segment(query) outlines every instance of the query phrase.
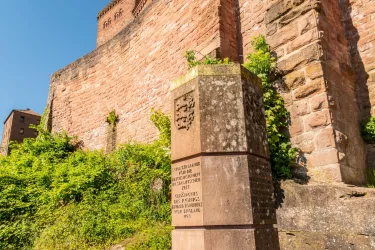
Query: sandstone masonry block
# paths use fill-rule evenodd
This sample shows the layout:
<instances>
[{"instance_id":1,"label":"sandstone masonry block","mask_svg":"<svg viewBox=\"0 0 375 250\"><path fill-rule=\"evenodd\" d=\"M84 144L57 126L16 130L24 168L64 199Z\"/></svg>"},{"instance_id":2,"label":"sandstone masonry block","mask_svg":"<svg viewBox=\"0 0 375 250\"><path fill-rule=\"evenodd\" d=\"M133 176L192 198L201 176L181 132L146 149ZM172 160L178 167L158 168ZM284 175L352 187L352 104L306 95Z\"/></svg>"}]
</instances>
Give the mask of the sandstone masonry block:
<instances>
[{"instance_id":1,"label":"sandstone masonry block","mask_svg":"<svg viewBox=\"0 0 375 250\"><path fill-rule=\"evenodd\" d=\"M309 63L320 59L321 55L320 47L315 43L303 48L300 50L288 56L284 57L278 62L278 69L286 73L293 72L291 71L297 70L303 67L307 64Z\"/></svg>"},{"instance_id":2,"label":"sandstone masonry block","mask_svg":"<svg viewBox=\"0 0 375 250\"><path fill-rule=\"evenodd\" d=\"M300 87L294 91L294 98L297 99L301 99L314 94L320 93L324 91L324 83L323 79L318 79L316 80L311 82L305 85Z\"/></svg>"},{"instance_id":3,"label":"sandstone masonry block","mask_svg":"<svg viewBox=\"0 0 375 250\"><path fill-rule=\"evenodd\" d=\"M303 123L302 118L297 118L292 120L289 129L290 135L293 137L302 133L303 133L304 129L304 127Z\"/></svg>"},{"instance_id":4,"label":"sandstone masonry block","mask_svg":"<svg viewBox=\"0 0 375 250\"><path fill-rule=\"evenodd\" d=\"M336 145L335 142L334 132L333 128L329 127L328 127L321 130L315 134L315 138L314 139L317 149L324 149L337 146Z\"/></svg>"},{"instance_id":5,"label":"sandstone masonry block","mask_svg":"<svg viewBox=\"0 0 375 250\"><path fill-rule=\"evenodd\" d=\"M315 63L308 64L306 68L306 76L310 78L312 80L316 79L316 78L324 76L323 75L323 70L322 66L320 62L313 62Z\"/></svg>"},{"instance_id":6,"label":"sandstone masonry block","mask_svg":"<svg viewBox=\"0 0 375 250\"><path fill-rule=\"evenodd\" d=\"M311 98L310 101L310 106L312 111L315 111L323 109L328 108L328 98L326 93L321 93L323 94L320 94Z\"/></svg>"},{"instance_id":7,"label":"sandstone masonry block","mask_svg":"<svg viewBox=\"0 0 375 250\"><path fill-rule=\"evenodd\" d=\"M304 85L305 83L305 79L304 72L302 71L294 71L284 77L284 82L286 86L287 86L289 90L293 90L300 86Z\"/></svg>"},{"instance_id":8,"label":"sandstone masonry block","mask_svg":"<svg viewBox=\"0 0 375 250\"><path fill-rule=\"evenodd\" d=\"M326 149L328 150L314 152L311 156L308 162L311 168L310 169L316 168L322 166L333 164L338 164L336 165L339 169L338 161L339 162L337 149L333 148L331 149Z\"/></svg>"},{"instance_id":9,"label":"sandstone masonry block","mask_svg":"<svg viewBox=\"0 0 375 250\"><path fill-rule=\"evenodd\" d=\"M315 112L311 114L306 118L305 123L305 129L306 131L319 127L325 126L331 123L330 114L329 110L328 109L320 111L316 112Z\"/></svg>"},{"instance_id":10,"label":"sandstone masonry block","mask_svg":"<svg viewBox=\"0 0 375 250\"><path fill-rule=\"evenodd\" d=\"M291 111L291 116L293 117L297 117L305 115L309 113L310 113L310 106L308 104L308 100L303 100L301 101L295 101L293 104Z\"/></svg>"}]
</instances>

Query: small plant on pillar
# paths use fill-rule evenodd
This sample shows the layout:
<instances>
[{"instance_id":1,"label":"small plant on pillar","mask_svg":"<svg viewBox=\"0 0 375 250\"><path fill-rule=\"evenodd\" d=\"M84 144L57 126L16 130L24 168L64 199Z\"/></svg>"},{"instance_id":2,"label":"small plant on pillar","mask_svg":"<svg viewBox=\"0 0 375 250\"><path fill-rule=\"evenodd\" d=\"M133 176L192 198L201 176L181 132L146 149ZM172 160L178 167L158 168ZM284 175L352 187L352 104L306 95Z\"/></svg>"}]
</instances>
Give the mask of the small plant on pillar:
<instances>
[{"instance_id":1,"label":"small plant on pillar","mask_svg":"<svg viewBox=\"0 0 375 250\"><path fill-rule=\"evenodd\" d=\"M200 65L204 65L223 64L229 64L231 63L229 59L230 58L225 58L221 60L222 59L213 58L209 56L205 55L201 61L200 59L200 61L196 59L196 52L191 50L190 51L186 51L185 57L188 63L188 69L194 68L195 66Z\"/></svg>"}]
</instances>

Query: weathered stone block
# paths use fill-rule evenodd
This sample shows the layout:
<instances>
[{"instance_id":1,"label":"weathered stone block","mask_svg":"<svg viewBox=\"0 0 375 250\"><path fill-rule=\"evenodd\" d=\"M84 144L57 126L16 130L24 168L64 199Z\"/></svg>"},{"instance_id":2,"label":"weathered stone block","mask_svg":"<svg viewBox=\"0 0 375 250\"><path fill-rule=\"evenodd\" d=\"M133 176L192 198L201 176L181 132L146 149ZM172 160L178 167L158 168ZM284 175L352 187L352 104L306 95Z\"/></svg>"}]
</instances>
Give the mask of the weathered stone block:
<instances>
[{"instance_id":1,"label":"weathered stone block","mask_svg":"<svg viewBox=\"0 0 375 250\"><path fill-rule=\"evenodd\" d=\"M314 140L317 147L317 149L323 149L327 148L334 147L336 146L333 128L329 127L327 127L316 133Z\"/></svg>"},{"instance_id":2,"label":"weathered stone block","mask_svg":"<svg viewBox=\"0 0 375 250\"><path fill-rule=\"evenodd\" d=\"M268 24L277 19L287 12L292 9L293 5L293 4L292 0L280 0L275 4L270 7L267 11L266 15L265 16L266 23Z\"/></svg>"},{"instance_id":3,"label":"weathered stone block","mask_svg":"<svg viewBox=\"0 0 375 250\"><path fill-rule=\"evenodd\" d=\"M337 162L339 161L338 157L338 153L337 149L333 148L329 149L328 149L321 151L314 152L311 156L308 163L310 167L315 168L322 166L339 163ZM337 165L339 171L339 165ZM324 179L321 180L324 181Z\"/></svg>"},{"instance_id":4,"label":"weathered stone block","mask_svg":"<svg viewBox=\"0 0 375 250\"><path fill-rule=\"evenodd\" d=\"M305 83L305 76L303 71L294 71L284 77L284 82L286 86L287 86L289 90L293 90L300 86L304 85Z\"/></svg>"},{"instance_id":5,"label":"weathered stone block","mask_svg":"<svg viewBox=\"0 0 375 250\"><path fill-rule=\"evenodd\" d=\"M297 99L301 99L314 94L323 92L324 90L324 83L323 79L318 79L298 88L293 92L294 94L294 98Z\"/></svg>"},{"instance_id":6,"label":"weathered stone block","mask_svg":"<svg viewBox=\"0 0 375 250\"><path fill-rule=\"evenodd\" d=\"M277 210L280 244L282 249L288 250L293 249L299 250L302 249L314 250L329 249L363 249L368 250L372 249L375 242L375 237L373 233L375 230L375 189L355 187L349 187L345 185L339 185L321 184L313 183L309 185L301 185L291 181L281 182L281 192L284 194L280 208Z\"/></svg>"},{"instance_id":7,"label":"weathered stone block","mask_svg":"<svg viewBox=\"0 0 375 250\"><path fill-rule=\"evenodd\" d=\"M298 117L303 116L310 113L310 108L309 104L307 100L304 100L300 101L295 101L293 104L291 111L291 116L294 117Z\"/></svg>"},{"instance_id":8,"label":"weathered stone block","mask_svg":"<svg viewBox=\"0 0 375 250\"><path fill-rule=\"evenodd\" d=\"M317 43L313 43L313 44L303 48L297 52L293 52L291 55L283 57L278 63L278 68L282 71L286 73L288 73L301 68L305 66L305 65L309 63L317 60L321 57L321 53L319 45Z\"/></svg>"},{"instance_id":9,"label":"weathered stone block","mask_svg":"<svg viewBox=\"0 0 375 250\"><path fill-rule=\"evenodd\" d=\"M310 99L310 106L312 111L315 111L323 109L328 108L328 100L327 93L322 93L322 94L315 96Z\"/></svg>"},{"instance_id":10,"label":"weathered stone block","mask_svg":"<svg viewBox=\"0 0 375 250\"><path fill-rule=\"evenodd\" d=\"M209 249L232 250L260 250L279 249L278 236L277 229L250 229L242 228L222 229L213 227L212 229L196 229L174 230L172 233L172 250L205 250Z\"/></svg>"},{"instance_id":11,"label":"weathered stone block","mask_svg":"<svg viewBox=\"0 0 375 250\"><path fill-rule=\"evenodd\" d=\"M306 131L319 127L325 126L332 123L331 122L330 113L328 109L320 111L316 112L315 112L308 116L305 121L305 129Z\"/></svg>"},{"instance_id":12,"label":"weathered stone block","mask_svg":"<svg viewBox=\"0 0 375 250\"><path fill-rule=\"evenodd\" d=\"M193 155L201 153L218 152L248 152L263 156L268 158L267 142L263 140L266 136L266 132L264 128L265 120L261 89L260 80L245 69L238 65L218 65L214 66L206 65L202 65L192 70L188 75L175 81L175 87L183 82L185 84L175 89L172 94L172 98L175 100L172 108L175 119L171 122L175 129L172 133L172 160L179 159L188 155ZM249 82L255 83L250 86Z\"/></svg>"},{"instance_id":13,"label":"weathered stone block","mask_svg":"<svg viewBox=\"0 0 375 250\"><path fill-rule=\"evenodd\" d=\"M202 156L172 164L172 225L177 227L194 226L235 225L268 224L275 224L275 211L273 208L273 190L269 183L272 183L272 176L268 161L254 156L239 155L235 156Z\"/></svg>"}]
</instances>

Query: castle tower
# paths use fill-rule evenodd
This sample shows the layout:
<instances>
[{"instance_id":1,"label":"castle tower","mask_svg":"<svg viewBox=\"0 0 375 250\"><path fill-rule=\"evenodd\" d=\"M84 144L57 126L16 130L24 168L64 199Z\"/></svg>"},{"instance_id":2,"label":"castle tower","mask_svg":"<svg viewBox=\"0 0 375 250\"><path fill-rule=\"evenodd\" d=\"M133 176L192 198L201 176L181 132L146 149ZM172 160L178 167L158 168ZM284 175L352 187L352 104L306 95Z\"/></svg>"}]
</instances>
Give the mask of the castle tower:
<instances>
[{"instance_id":1,"label":"castle tower","mask_svg":"<svg viewBox=\"0 0 375 250\"><path fill-rule=\"evenodd\" d=\"M112 0L106 7L99 12L97 17L98 23L97 48L111 39L131 22L133 21L135 17L133 13L136 8L136 3L141 2L138 0Z\"/></svg>"}]
</instances>

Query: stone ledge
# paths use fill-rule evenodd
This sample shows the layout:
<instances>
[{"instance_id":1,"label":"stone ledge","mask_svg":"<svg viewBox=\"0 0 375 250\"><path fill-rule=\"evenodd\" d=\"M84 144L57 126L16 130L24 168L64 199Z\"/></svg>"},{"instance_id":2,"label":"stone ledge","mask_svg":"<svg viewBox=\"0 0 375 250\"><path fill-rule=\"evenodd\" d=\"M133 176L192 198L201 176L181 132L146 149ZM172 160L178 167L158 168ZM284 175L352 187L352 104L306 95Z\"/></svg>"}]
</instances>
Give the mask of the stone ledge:
<instances>
[{"instance_id":1,"label":"stone ledge","mask_svg":"<svg viewBox=\"0 0 375 250\"><path fill-rule=\"evenodd\" d=\"M285 246L291 244L292 248L281 247L284 249L306 249L300 243L310 242L309 237L317 238L309 249L326 249L319 247L329 245L329 249L373 249L375 242L375 189L350 186L342 184L333 185L321 184L314 184L302 185L289 181L281 182L281 190L277 191L278 202L277 217L279 232L286 232L280 236L281 244ZM354 243L355 247L349 244ZM362 235L368 237L358 237Z\"/></svg>"},{"instance_id":2,"label":"stone ledge","mask_svg":"<svg viewBox=\"0 0 375 250\"><path fill-rule=\"evenodd\" d=\"M214 65L199 65L189 70L185 75L177 77L176 79L172 81L171 86L172 86L171 91L194 79L199 76L225 76L240 75L247 78L252 81L251 82L255 83L259 86L261 86L261 79L256 76L239 64L216 64Z\"/></svg>"}]
</instances>

